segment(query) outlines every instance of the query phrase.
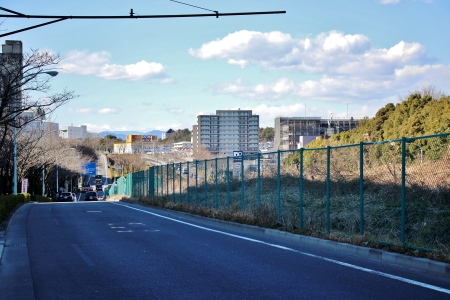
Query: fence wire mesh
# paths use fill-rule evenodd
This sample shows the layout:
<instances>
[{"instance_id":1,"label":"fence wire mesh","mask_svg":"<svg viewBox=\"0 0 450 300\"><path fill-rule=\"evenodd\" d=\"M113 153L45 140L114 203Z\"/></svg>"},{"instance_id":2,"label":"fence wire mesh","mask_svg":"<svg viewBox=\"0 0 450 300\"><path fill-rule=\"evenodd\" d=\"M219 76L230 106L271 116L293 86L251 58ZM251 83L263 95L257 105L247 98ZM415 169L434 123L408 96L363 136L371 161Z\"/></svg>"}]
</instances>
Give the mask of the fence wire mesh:
<instances>
[{"instance_id":1,"label":"fence wire mesh","mask_svg":"<svg viewBox=\"0 0 450 300\"><path fill-rule=\"evenodd\" d=\"M436 135L377 142L366 142L358 144L320 148L305 148L297 150L245 155L238 159L230 157L155 166L148 170L128 174L126 178L118 178L108 191L109 196L116 194L122 195L164 198L174 203L185 203L192 207L199 206L218 210L239 211L259 216L264 219L265 225L273 227L279 226L346 237L365 235L368 240L450 253L450 132Z\"/></svg>"}]
</instances>

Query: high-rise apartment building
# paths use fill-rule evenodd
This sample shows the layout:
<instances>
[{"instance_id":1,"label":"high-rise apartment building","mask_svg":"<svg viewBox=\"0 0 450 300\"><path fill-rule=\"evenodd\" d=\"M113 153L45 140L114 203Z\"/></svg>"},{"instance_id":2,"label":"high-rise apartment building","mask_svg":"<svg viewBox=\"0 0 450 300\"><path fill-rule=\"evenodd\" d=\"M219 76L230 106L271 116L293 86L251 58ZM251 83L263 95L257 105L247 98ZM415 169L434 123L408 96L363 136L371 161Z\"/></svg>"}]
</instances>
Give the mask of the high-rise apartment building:
<instances>
[{"instance_id":1,"label":"high-rise apartment building","mask_svg":"<svg viewBox=\"0 0 450 300\"><path fill-rule=\"evenodd\" d=\"M253 115L251 110L217 110L215 115L197 115L197 124L193 126L192 138L193 148L193 153L194 157L200 152L205 150L215 155L232 155L235 150L243 151L244 154L249 153L257 153L259 142L259 115Z\"/></svg>"},{"instance_id":2,"label":"high-rise apartment building","mask_svg":"<svg viewBox=\"0 0 450 300\"><path fill-rule=\"evenodd\" d=\"M300 146L303 147L315 137L321 136L325 138L337 133L355 128L359 123L360 119L348 118L337 118L323 119L320 117L278 117L275 119L274 134L274 150L289 150L296 149Z\"/></svg>"},{"instance_id":3,"label":"high-rise apartment building","mask_svg":"<svg viewBox=\"0 0 450 300\"><path fill-rule=\"evenodd\" d=\"M0 53L0 73L2 82L1 83L1 92L9 95L14 101L8 101L8 105L11 105L10 110L17 110L21 108L22 104L22 100L20 82L22 75L23 49L22 42L17 40L6 40L2 47L2 53Z\"/></svg>"}]
</instances>

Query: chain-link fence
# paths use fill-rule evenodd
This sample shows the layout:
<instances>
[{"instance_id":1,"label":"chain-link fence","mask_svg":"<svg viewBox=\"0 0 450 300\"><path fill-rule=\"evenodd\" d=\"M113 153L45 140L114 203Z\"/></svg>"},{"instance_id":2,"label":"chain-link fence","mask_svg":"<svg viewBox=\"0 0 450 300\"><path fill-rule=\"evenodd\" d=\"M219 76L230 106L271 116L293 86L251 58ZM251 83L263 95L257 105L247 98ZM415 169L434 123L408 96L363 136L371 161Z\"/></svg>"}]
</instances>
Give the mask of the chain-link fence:
<instances>
[{"instance_id":1,"label":"chain-link fence","mask_svg":"<svg viewBox=\"0 0 450 300\"><path fill-rule=\"evenodd\" d=\"M171 164L153 167L148 170L130 174L126 178L118 178L117 185L110 188L109 195L120 194L136 197L142 196L163 197L175 203L185 203L191 206L200 206L221 210L243 211L253 214L264 215L276 225L345 237L366 235L369 240L435 251L450 252L450 132L436 135L377 142L364 142L357 144L319 148L304 148L296 150L246 155L239 158L230 157Z\"/></svg>"}]
</instances>

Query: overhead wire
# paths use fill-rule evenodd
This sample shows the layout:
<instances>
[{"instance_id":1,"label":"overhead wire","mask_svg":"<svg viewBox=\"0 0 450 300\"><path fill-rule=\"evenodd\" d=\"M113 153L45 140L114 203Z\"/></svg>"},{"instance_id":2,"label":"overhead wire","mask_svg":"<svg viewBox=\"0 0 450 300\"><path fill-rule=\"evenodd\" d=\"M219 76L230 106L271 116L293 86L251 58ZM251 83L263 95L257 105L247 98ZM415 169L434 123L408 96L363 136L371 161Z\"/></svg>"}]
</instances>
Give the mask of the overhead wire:
<instances>
[{"instance_id":1,"label":"overhead wire","mask_svg":"<svg viewBox=\"0 0 450 300\"><path fill-rule=\"evenodd\" d=\"M204 8L189 4L178 1L172 0L168 0L170 1L182 4L193 7L205 10L207 11L216 12L216 11Z\"/></svg>"}]
</instances>

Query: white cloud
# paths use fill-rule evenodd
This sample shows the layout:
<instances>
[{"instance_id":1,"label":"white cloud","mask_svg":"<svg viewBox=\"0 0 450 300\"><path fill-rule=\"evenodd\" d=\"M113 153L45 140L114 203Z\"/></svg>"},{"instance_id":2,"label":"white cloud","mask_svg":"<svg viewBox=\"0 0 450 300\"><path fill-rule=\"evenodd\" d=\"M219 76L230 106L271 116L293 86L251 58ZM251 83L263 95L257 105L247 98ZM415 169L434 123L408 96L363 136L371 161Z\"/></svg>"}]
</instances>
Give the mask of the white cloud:
<instances>
[{"instance_id":1,"label":"white cloud","mask_svg":"<svg viewBox=\"0 0 450 300\"><path fill-rule=\"evenodd\" d=\"M448 70L450 66L433 65L434 59L427 55L426 47L418 43L401 41L388 48L372 48L369 38L360 34L351 35L333 31L302 39L296 39L287 34L280 32L263 33L243 30L229 35L223 38L203 44L200 48L188 50L190 54L201 59L218 59L243 68L249 65L256 65L268 70L289 70L313 75L310 80L297 81L284 77L270 83L261 84L245 82L241 79L231 82L221 83L211 86L214 93L233 95L242 99L259 100L276 100L288 97L303 98L325 101L339 101L344 102L348 99L359 101L374 101L413 88L419 88L427 84L447 87L450 77Z\"/></svg>"},{"instance_id":2,"label":"white cloud","mask_svg":"<svg viewBox=\"0 0 450 300\"><path fill-rule=\"evenodd\" d=\"M225 60L230 64L245 67L249 65L257 65L269 70L290 70L313 74L346 75L376 76L386 74L392 74L393 70L408 64L418 64L429 63L433 60L426 56L426 48L418 43L409 43L402 41L388 49L371 48L370 39L361 34L347 35L337 31L333 31L320 34L313 38L296 39L287 34L278 31L265 33L243 30L228 35L222 39L206 43L197 49L189 49L190 54L201 59L212 59Z\"/></svg>"},{"instance_id":3,"label":"white cloud","mask_svg":"<svg viewBox=\"0 0 450 300\"><path fill-rule=\"evenodd\" d=\"M400 0L379 0L378 2L381 4L396 4L400 2Z\"/></svg>"},{"instance_id":4,"label":"white cloud","mask_svg":"<svg viewBox=\"0 0 450 300\"><path fill-rule=\"evenodd\" d=\"M86 75L94 75L109 80L117 80L121 79L130 80L141 80L159 78L165 78L165 68L162 64L154 62L147 62L143 60L134 64L122 65L110 63L110 54L105 51L91 53L75 50L68 53L66 57L61 64L61 68L72 73Z\"/></svg>"},{"instance_id":5,"label":"white cloud","mask_svg":"<svg viewBox=\"0 0 450 300\"><path fill-rule=\"evenodd\" d=\"M111 126L107 124L99 125L87 123L85 123L83 124L87 126L87 130L90 132L97 132L97 133L105 131L126 131L129 129L126 127L111 127Z\"/></svg>"},{"instance_id":6,"label":"white cloud","mask_svg":"<svg viewBox=\"0 0 450 300\"><path fill-rule=\"evenodd\" d=\"M379 0L376 2L379 2L381 4L397 4L402 0ZM416 2L431 3L434 1L432 0L412 0Z\"/></svg>"},{"instance_id":7,"label":"white cloud","mask_svg":"<svg viewBox=\"0 0 450 300\"><path fill-rule=\"evenodd\" d=\"M75 112L79 114L87 114L92 113L93 110L90 108L79 108L81 109L76 109Z\"/></svg>"},{"instance_id":8,"label":"white cloud","mask_svg":"<svg viewBox=\"0 0 450 300\"><path fill-rule=\"evenodd\" d=\"M431 85L439 87L448 87L450 80L450 66L442 65L425 65L421 66L406 66L402 68L394 70L394 74L377 79L368 79L351 76L347 76L329 77L325 75L318 79L301 81L297 82L286 78L281 78L272 83L264 84L252 84L246 83L239 79L233 82L217 84L211 87L214 93L232 95L242 99L255 100L277 100L289 97L296 99L305 99L323 101L339 102L343 103L350 100L362 103L369 101L378 101L391 95L397 95L401 92L406 92L412 89Z\"/></svg>"},{"instance_id":9,"label":"white cloud","mask_svg":"<svg viewBox=\"0 0 450 300\"><path fill-rule=\"evenodd\" d=\"M173 114L181 114L185 112L185 109L181 108L177 109L170 109L167 111Z\"/></svg>"},{"instance_id":10,"label":"white cloud","mask_svg":"<svg viewBox=\"0 0 450 300\"><path fill-rule=\"evenodd\" d=\"M286 78L281 78L273 83L265 84L247 84L240 80L230 83L224 83L211 86L215 94L229 94L243 99L256 100L276 100L288 97L313 99L323 101L338 101L341 99L353 99L363 101L376 98L383 94L388 89L394 88L391 82L377 81L355 81L354 78L348 77L331 78L324 76L317 80L308 80L300 82L295 82Z\"/></svg>"},{"instance_id":11,"label":"white cloud","mask_svg":"<svg viewBox=\"0 0 450 300\"><path fill-rule=\"evenodd\" d=\"M165 84L174 83L174 79L172 78L164 78L160 80L159 83L161 84Z\"/></svg>"},{"instance_id":12,"label":"white cloud","mask_svg":"<svg viewBox=\"0 0 450 300\"><path fill-rule=\"evenodd\" d=\"M118 110L116 109L106 108L102 108L104 109L101 109L97 112L100 114L118 114Z\"/></svg>"}]
</instances>

